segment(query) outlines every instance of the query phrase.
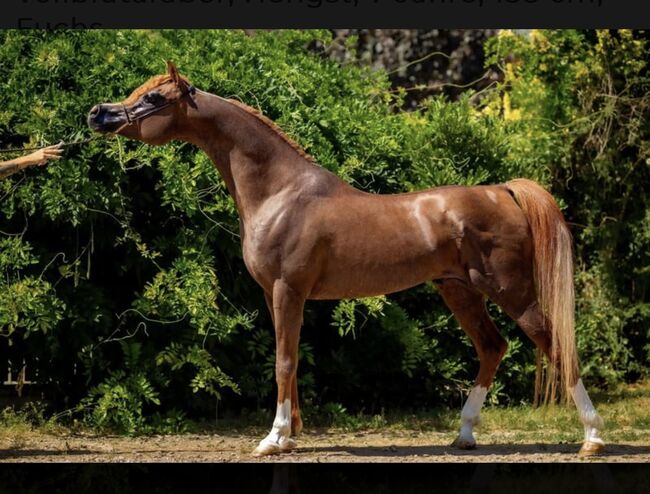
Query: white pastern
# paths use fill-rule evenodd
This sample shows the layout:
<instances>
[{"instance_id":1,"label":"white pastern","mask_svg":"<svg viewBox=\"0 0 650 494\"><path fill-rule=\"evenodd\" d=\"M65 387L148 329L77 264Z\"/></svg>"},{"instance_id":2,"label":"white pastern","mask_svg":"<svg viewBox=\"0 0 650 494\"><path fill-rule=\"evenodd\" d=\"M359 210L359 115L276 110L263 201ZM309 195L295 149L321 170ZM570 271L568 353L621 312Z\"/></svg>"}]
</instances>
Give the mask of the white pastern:
<instances>
[{"instance_id":1,"label":"white pastern","mask_svg":"<svg viewBox=\"0 0 650 494\"><path fill-rule=\"evenodd\" d=\"M582 422L585 430L585 442L589 442L599 444L604 444L600 436L600 430L605 426L601 417L600 417L592 403L581 379L579 379L576 385L571 391L571 393L575 402Z\"/></svg>"},{"instance_id":2,"label":"white pastern","mask_svg":"<svg viewBox=\"0 0 650 494\"><path fill-rule=\"evenodd\" d=\"M472 390L461 412L461 427L459 437L459 441L463 443L466 446L475 445L475 439L473 435L473 427L479 424L480 416L480 412L487 394L487 388L480 386L475 386Z\"/></svg>"},{"instance_id":3,"label":"white pastern","mask_svg":"<svg viewBox=\"0 0 650 494\"><path fill-rule=\"evenodd\" d=\"M295 446L295 442L290 438L291 432L291 401L288 399L282 403L278 403L276 413L271 432L260 443L254 453L261 454L271 454L290 450Z\"/></svg>"}]
</instances>

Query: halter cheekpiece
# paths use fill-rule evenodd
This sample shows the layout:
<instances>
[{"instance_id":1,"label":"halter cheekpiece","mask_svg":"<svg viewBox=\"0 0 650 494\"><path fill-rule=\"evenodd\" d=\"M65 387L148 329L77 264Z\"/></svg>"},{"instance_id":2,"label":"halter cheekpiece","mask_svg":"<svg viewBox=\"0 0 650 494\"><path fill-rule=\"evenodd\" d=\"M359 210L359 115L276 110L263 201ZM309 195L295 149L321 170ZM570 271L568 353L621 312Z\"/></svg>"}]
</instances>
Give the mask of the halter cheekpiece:
<instances>
[{"instance_id":1,"label":"halter cheekpiece","mask_svg":"<svg viewBox=\"0 0 650 494\"><path fill-rule=\"evenodd\" d=\"M187 96L195 96L197 89L192 85L188 85L187 90L178 97L172 100L167 102L163 105L154 108L140 115L135 115L132 117L129 111L124 104L122 104L123 110L128 124L134 123L147 117L157 113L161 111L166 108L175 104Z\"/></svg>"}]
</instances>

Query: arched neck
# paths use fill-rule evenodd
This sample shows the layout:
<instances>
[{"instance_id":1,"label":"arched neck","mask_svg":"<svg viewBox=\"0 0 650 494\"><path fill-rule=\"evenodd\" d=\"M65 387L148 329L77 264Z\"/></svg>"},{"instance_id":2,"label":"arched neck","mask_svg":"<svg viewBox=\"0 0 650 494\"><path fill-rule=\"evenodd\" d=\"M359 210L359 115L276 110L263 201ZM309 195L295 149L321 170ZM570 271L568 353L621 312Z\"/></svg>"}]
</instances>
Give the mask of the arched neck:
<instances>
[{"instance_id":1,"label":"arched neck","mask_svg":"<svg viewBox=\"0 0 650 494\"><path fill-rule=\"evenodd\" d=\"M326 181L331 181L335 176L311 162L284 136L275 129L273 125L256 115L254 111L223 98L197 90L193 106L188 107L186 121L179 132L179 138L195 144L208 154L221 174L238 208L243 219L255 211L268 197L282 192L288 188L297 188L306 183L313 183L315 178L331 175Z\"/></svg>"}]
</instances>

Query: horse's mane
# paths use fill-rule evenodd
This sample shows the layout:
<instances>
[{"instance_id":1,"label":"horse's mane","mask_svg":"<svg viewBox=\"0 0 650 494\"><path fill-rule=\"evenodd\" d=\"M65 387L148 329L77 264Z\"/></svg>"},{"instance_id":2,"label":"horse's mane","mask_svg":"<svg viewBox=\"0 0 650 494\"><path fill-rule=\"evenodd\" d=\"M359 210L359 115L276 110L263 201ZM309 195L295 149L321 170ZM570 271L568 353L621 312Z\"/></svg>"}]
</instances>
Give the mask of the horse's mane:
<instances>
[{"instance_id":1,"label":"horse's mane","mask_svg":"<svg viewBox=\"0 0 650 494\"><path fill-rule=\"evenodd\" d=\"M226 101L241 109L247 113L253 116L273 131L302 157L312 163L316 164L315 159L309 154L297 143L286 134L277 124L257 110L237 100L231 99L227 99Z\"/></svg>"}]
</instances>

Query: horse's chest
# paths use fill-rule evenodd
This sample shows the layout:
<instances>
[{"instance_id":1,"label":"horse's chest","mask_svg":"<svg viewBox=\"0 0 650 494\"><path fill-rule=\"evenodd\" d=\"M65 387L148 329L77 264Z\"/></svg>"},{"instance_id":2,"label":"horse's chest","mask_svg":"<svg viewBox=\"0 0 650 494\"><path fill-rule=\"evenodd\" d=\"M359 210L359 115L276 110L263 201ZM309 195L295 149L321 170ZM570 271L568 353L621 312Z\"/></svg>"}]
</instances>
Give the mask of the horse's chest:
<instances>
[{"instance_id":1,"label":"horse's chest","mask_svg":"<svg viewBox=\"0 0 650 494\"><path fill-rule=\"evenodd\" d=\"M242 244L243 257L245 264L250 272L254 275L259 272L263 271L266 264L264 257L264 243L257 239L250 239L251 235L247 233Z\"/></svg>"},{"instance_id":2,"label":"horse's chest","mask_svg":"<svg viewBox=\"0 0 650 494\"><path fill-rule=\"evenodd\" d=\"M278 250L278 244L276 240L277 235L269 225L263 222L252 222L252 224L244 225L242 229L242 250L244 262L250 274L260 285L265 286L273 281L277 270L280 256Z\"/></svg>"}]
</instances>

